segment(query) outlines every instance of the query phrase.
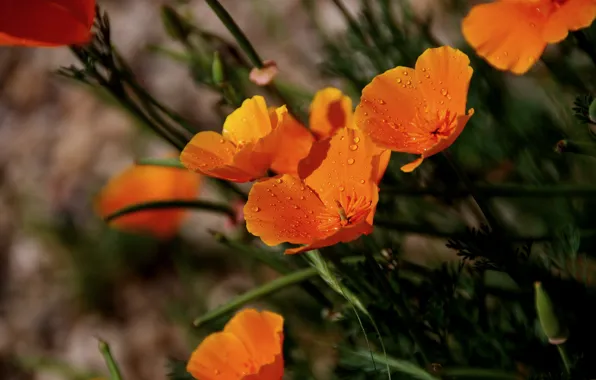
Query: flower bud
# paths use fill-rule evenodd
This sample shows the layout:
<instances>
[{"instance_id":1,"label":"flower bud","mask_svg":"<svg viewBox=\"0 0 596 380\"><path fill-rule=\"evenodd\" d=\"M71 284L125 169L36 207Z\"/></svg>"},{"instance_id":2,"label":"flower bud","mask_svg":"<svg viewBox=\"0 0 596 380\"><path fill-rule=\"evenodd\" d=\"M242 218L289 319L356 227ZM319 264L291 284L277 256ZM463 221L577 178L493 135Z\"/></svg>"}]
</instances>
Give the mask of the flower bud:
<instances>
[{"instance_id":1,"label":"flower bud","mask_svg":"<svg viewBox=\"0 0 596 380\"><path fill-rule=\"evenodd\" d=\"M561 326L554 310L553 305L548 295L542 287L540 282L535 282L535 303L538 316L543 331L550 343L556 345L564 343L566 341L567 337L566 331Z\"/></svg>"},{"instance_id":2,"label":"flower bud","mask_svg":"<svg viewBox=\"0 0 596 380\"><path fill-rule=\"evenodd\" d=\"M212 65L212 77L214 84L218 85L218 86L222 84L223 83L225 79L223 65L220 58L219 54L220 53L216 51L214 54Z\"/></svg>"}]
</instances>

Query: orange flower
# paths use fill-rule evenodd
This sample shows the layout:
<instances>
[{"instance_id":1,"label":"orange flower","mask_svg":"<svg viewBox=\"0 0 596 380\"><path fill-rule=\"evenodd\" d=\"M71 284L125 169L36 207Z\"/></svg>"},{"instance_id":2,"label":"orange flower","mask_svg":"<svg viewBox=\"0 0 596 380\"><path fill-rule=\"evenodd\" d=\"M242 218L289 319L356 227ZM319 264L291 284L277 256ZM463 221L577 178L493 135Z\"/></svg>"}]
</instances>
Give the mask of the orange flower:
<instances>
[{"instance_id":1,"label":"orange flower","mask_svg":"<svg viewBox=\"0 0 596 380\"><path fill-rule=\"evenodd\" d=\"M177 168L147 165L134 165L110 180L97 197L95 201L95 208L100 216L105 217L123 208L137 204L154 201L181 200L192 200L196 198L200 182L199 176L186 170ZM180 209L164 210L145 210L122 216L112 221L110 225L118 229L132 232L149 233L156 237L166 239L175 235L185 215L185 211Z\"/></svg>"},{"instance_id":2,"label":"orange flower","mask_svg":"<svg viewBox=\"0 0 596 380\"><path fill-rule=\"evenodd\" d=\"M331 136L340 128L351 126L353 117L352 102L350 98L342 93L339 89L328 87L317 92L314 97L310 107L310 115L309 122L311 130L317 139L323 139Z\"/></svg>"},{"instance_id":3,"label":"orange flower","mask_svg":"<svg viewBox=\"0 0 596 380\"><path fill-rule=\"evenodd\" d=\"M360 104L356 107L355 118L357 126L370 136L376 144L394 151L421 155L421 157L401 168L405 172L411 172L421 164L423 160L449 147L460 134L473 113L473 108L465 114L468 86L473 71L469 64L469 58L460 51L447 46L426 50L417 60L415 68L397 67L377 76L363 90Z\"/></svg>"},{"instance_id":4,"label":"orange flower","mask_svg":"<svg viewBox=\"0 0 596 380\"><path fill-rule=\"evenodd\" d=\"M244 101L241 107L237 109L228 116L224 124L222 134L214 132L201 132L194 136L181 153L181 161L188 169L202 173L209 176L237 182L247 182L266 176L268 170L272 165L276 165L278 169L283 169L286 164L280 159L276 160L280 147L288 148L286 134L291 135L308 134L307 130L298 133L300 125L292 119L284 106L268 111L264 98L259 95ZM291 150L287 150L286 154L291 154Z\"/></svg>"},{"instance_id":5,"label":"orange flower","mask_svg":"<svg viewBox=\"0 0 596 380\"><path fill-rule=\"evenodd\" d=\"M0 5L0 45L49 46L55 46L75 44L83 44L89 41L91 37L91 29L95 15L95 0L1 0Z\"/></svg>"},{"instance_id":6,"label":"orange flower","mask_svg":"<svg viewBox=\"0 0 596 380\"><path fill-rule=\"evenodd\" d=\"M246 309L237 313L225 326L223 331L209 335L193 352L187 365L187 371L195 378L201 380L281 380L284 372L284 362L282 352L283 338L283 316L267 311L259 312L253 309Z\"/></svg>"},{"instance_id":7,"label":"orange flower","mask_svg":"<svg viewBox=\"0 0 596 380\"><path fill-rule=\"evenodd\" d=\"M259 237L267 244L271 246L286 242L305 245L298 248L285 250L287 254L297 253L354 240L363 234L369 234L372 230L373 219L378 198L378 187L379 165L381 160L378 147L360 130L342 127L333 137L314 143L308 157L300 162L299 176L282 175L255 183L250 192L244 211L248 231Z\"/></svg>"},{"instance_id":8,"label":"orange flower","mask_svg":"<svg viewBox=\"0 0 596 380\"><path fill-rule=\"evenodd\" d=\"M484 58L492 65L501 70L508 70L517 74L524 74L538 60L548 43L555 43L564 39L570 31L578 30L589 26L596 17L596 1L592 0L501 0L475 6L463 21L462 30L465 38L478 54ZM494 20L507 20L504 22L498 22Z\"/></svg>"}]
</instances>

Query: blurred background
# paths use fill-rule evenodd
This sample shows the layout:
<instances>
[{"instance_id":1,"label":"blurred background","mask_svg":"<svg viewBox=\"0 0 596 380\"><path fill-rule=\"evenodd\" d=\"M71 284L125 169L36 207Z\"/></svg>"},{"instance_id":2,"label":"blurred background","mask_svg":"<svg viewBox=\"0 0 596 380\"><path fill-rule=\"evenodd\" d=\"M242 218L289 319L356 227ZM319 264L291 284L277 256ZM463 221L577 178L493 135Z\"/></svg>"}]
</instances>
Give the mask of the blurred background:
<instances>
[{"instance_id":1,"label":"blurred background","mask_svg":"<svg viewBox=\"0 0 596 380\"><path fill-rule=\"evenodd\" d=\"M140 158L172 154L171 147L137 124L125 113L82 85L55 75L56 69L76 62L68 48L36 49L1 47L0 52L0 379L82 379L106 372L97 344L97 336L109 342L128 379L163 379L168 371L166 359L185 360L203 335L222 325L214 324L204 331L190 329L192 319L259 284L277 276L273 271L248 259L245 252L217 242L210 231L242 236L228 218L203 212L190 212L177 238L166 243L109 229L93 211L93 197L108 180ZM469 51L475 70L469 103L478 111L455 147L456 158L463 159L474 180L493 182L555 183L571 178L590 183L594 173L589 158L562 159L553 150L558 140L571 136L587 137L589 130L576 128L571 108L576 95L592 90L593 69L585 69L589 58L577 52L567 55L564 46L550 49L531 76L519 77L495 72ZM355 72L345 65L366 59L350 51L350 39L334 50L320 37L320 26L330 36L343 36L348 28L345 18L331 0L221 0L263 58L275 60L280 70L280 80L297 84L308 94L329 85L346 89L357 103L361 85L380 71L378 66ZM171 2L152 0L97 0L110 17L113 41L135 74L138 82L157 98L191 121L196 130L220 130L223 117L216 105L221 95L192 81L188 67L157 52L155 46L174 50L178 45L165 33L160 16L160 5ZM412 13L407 28L421 31L416 38L387 43L385 70L398 64L410 66L427 46L442 44L465 46L458 26L471 1L410 0ZM587 228L592 222L577 216L589 206L565 199L550 200L548 211L543 200L527 200L498 202L499 215L518 232L536 237L581 219ZM321 319L321 309L296 289L277 294L267 308L283 310L286 318L299 327L289 339L305 342L309 350L299 353L317 359L311 371L324 377L334 359L332 351L308 343L335 339L333 330L314 331L304 318ZM443 235L462 225L479 225L468 204L440 199L430 205L389 197L384 204L395 206L388 216L442 227ZM403 253L415 262L427 264L455 257L442 239L419 233L401 233L398 241ZM199 27L234 41L219 20L202 0L183 1ZM434 161L414 176L416 183L429 185L431 176L444 187L454 183L453 175L437 170L443 164ZM199 195L204 199L220 199L218 189L204 180ZM368 1L344 0L347 10L355 16ZM402 174L397 171L388 184L400 183ZM393 169L408 159L398 156ZM314 4L315 13L309 13L306 3Z\"/></svg>"}]
</instances>

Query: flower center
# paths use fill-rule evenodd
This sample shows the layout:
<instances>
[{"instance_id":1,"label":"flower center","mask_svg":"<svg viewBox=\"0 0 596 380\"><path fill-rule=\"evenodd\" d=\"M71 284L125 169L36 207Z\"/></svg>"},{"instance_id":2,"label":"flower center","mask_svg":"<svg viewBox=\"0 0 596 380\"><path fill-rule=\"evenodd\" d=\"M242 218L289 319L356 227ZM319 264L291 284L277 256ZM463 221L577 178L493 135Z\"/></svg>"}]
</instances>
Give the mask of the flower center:
<instances>
[{"instance_id":1,"label":"flower center","mask_svg":"<svg viewBox=\"0 0 596 380\"><path fill-rule=\"evenodd\" d=\"M351 195L353 196L348 196L342 197L344 201L335 200L335 209L329 208L325 214L318 216L319 222L319 230L323 232L333 232L345 227L357 224L361 222L367 217L371 210L372 202L363 196Z\"/></svg>"}]
</instances>

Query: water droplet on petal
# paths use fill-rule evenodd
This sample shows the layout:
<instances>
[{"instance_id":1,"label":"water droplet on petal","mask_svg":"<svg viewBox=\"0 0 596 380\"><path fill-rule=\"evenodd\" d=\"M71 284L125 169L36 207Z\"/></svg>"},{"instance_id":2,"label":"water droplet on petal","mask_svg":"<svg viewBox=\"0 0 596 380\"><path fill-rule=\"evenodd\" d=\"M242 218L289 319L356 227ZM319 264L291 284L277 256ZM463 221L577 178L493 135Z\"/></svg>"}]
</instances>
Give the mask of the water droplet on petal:
<instances>
[{"instance_id":1,"label":"water droplet on petal","mask_svg":"<svg viewBox=\"0 0 596 380\"><path fill-rule=\"evenodd\" d=\"M360 142L360 138L359 137L355 137L353 140L355 144L356 142L356 144Z\"/></svg>"},{"instance_id":2,"label":"water droplet on petal","mask_svg":"<svg viewBox=\"0 0 596 380\"><path fill-rule=\"evenodd\" d=\"M403 75L406 76L408 76L408 72L407 71L403 71Z\"/></svg>"},{"instance_id":3,"label":"water droplet on petal","mask_svg":"<svg viewBox=\"0 0 596 380\"><path fill-rule=\"evenodd\" d=\"M401 77L400 79L399 77L397 80L397 83L401 83L402 81Z\"/></svg>"},{"instance_id":4,"label":"water droplet on petal","mask_svg":"<svg viewBox=\"0 0 596 380\"><path fill-rule=\"evenodd\" d=\"M354 144L352 145L350 145L349 148L350 150L355 151L358 149L358 145Z\"/></svg>"},{"instance_id":5,"label":"water droplet on petal","mask_svg":"<svg viewBox=\"0 0 596 380\"><path fill-rule=\"evenodd\" d=\"M380 105L385 105L386 103L383 99L379 99L378 102Z\"/></svg>"},{"instance_id":6,"label":"water droplet on petal","mask_svg":"<svg viewBox=\"0 0 596 380\"><path fill-rule=\"evenodd\" d=\"M353 158L349 158L347 161L348 165L350 165L354 164L355 160Z\"/></svg>"},{"instance_id":7,"label":"water droplet on petal","mask_svg":"<svg viewBox=\"0 0 596 380\"><path fill-rule=\"evenodd\" d=\"M340 192L342 192L346 189L342 186L340 186L339 189Z\"/></svg>"},{"instance_id":8,"label":"water droplet on petal","mask_svg":"<svg viewBox=\"0 0 596 380\"><path fill-rule=\"evenodd\" d=\"M280 178L279 178L275 181L279 184L283 183L283 180Z\"/></svg>"},{"instance_id":9,"label":"water droplet on petal","mask_svg":"<svg viewBox=\"0 0 596 380\"><path fill-rule=\"evenodd\" d=\"M259 212L260 210L261 209L257 206L256 206L251 209L255 212Z\"/></svg>"},{"instance_id":10,"label":"water droplet on petal","mask_svg":"<svg viewBox=\"0 0 596 380\"><path fill-rule=\"evenodd\" d=\"M292 198L293 197L289 196L285 199L290 200L292 200Z\"/></svg>"},{"instance_id":11,"label":"water droplet on petal","mask_svg":"<svg viewBox=\"0 0 596 380\"><path fill-rule=\"evenodd\" d=\"M424 76L428 79L430 79L430 74L427 74Z\"/></svg>"},{"instance_id":12,"label":"water droplet on petal","mask_svg":"<svg viewBox=\"0 0 596 380\"><path fill-rule=\"evenodd\" d=\"M361 184L365 184L366 181L363 179L361 179L360 182Z\"/></svg>"},{"instance_id":13,"label":"water droplet on petal","mask_svg":"<svg viewBox=\"0 0 596 380\"><path fill-rule=\"evenodd\" d=\"M448 93L446 89L442 88L440 91L443 96L446 96Z\"/></svg>"}]
</instances>

